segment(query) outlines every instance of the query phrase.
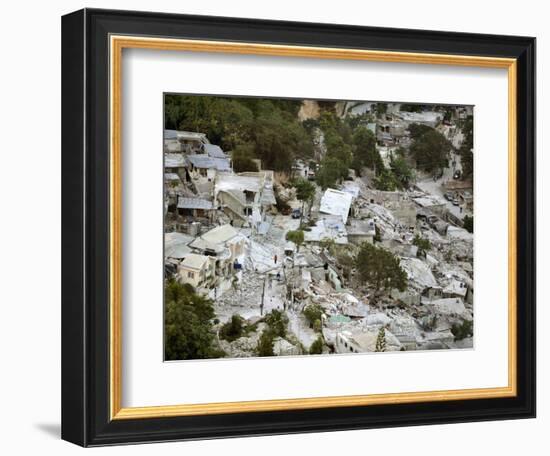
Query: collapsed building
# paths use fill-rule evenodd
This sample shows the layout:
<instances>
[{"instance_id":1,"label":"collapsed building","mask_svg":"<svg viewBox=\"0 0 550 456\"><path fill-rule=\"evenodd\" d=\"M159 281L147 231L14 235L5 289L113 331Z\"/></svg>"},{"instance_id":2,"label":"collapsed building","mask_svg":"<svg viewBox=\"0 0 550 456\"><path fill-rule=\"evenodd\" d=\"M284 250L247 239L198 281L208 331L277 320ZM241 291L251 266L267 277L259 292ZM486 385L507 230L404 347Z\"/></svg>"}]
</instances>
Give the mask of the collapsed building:
<instances>
[{"instance_id":1,"label":"collapsed building","mask_svg":"<svg viewBox=\"0 0 550 456\"><path fill-rule=\"evenodd\" d=\"M276 204L273 188L273 173L266 171L254 172L235 174L222 174L216 177L214 188L214 201L215 205L227 214L233 222L240 226L246 225L252 227L257 230L265 218L265 214L270 208Z\"/></svg>"}]
</instances>

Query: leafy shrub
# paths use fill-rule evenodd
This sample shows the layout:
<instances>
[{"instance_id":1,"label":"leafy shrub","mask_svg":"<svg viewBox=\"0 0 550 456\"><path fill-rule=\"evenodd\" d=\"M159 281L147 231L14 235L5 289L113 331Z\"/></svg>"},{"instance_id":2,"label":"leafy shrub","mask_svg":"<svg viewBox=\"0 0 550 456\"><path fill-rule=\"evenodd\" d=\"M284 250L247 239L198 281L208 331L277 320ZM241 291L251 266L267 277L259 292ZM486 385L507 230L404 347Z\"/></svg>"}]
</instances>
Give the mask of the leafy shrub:
<instances>
[{"instance_id":1,"label":"leafy shrub","mask_svg":"<svg viewBox=\"0 0 550 456\"><path fill-rule=\"evenodd\" d=\"M288 317L282 312L276 309L274 309L267 315L264 320L269 327L270 331L274 337L285 337L286 333L286 327L288 323Z\"/></svg>"},{"instance_id":2,"label":"leafy shrub","mask_svg":"<svg viewBox=\"0 0 550 456\"><path fill-rule=\"evenodd\" d=\"M310 327L313 327L316 321L321 321L322 316L324 312L323 308L318 304L310 304L303 309L303 313L310 325Z\"/></svg>"},{"instance_id":3,"label":"leafy shrub","mask_svg":"<svg viewBox=\"0 0 550 456\"><path fill-rule=\"evenodd\" d=\"M244 319L238 315L233 315L230 321L229 321L222 326L219 333L220 338L229 341L227 342L232 342L237 339L243 336L245 331Z\"/></svg>"},{"instance_id":4,"label":"leafy shrub","mask_svg":"<svg viewBox=\"0 0 550 456\"><path fill-rule=\"evenodd\" d=\"M451 331L456 340L462 340L468 337L473 336L473 322L465 320L461 325L455 324L452 326Z\"/></svg>"},{"instance_id":5,"label":"leafy shrub","mask_svg":"<svg viewBox=\"0 0 550 456\"><path fill-rule=\"evenodd\" d=\"M275 354L273 349L274 337L272 331L267 330L262 333L257 345L256 350L257 355L261 357L270 356L274 356Z\"/></svg>"},{"instance_id":6,"label":"leafy shrub","mask_svg":"<svg viewBox=\"0 0 550 456\"><path fill-rule=\"evenodd\" d=\"M414 238L412 243L417 246L420 250L427 251L431 249L431 244L429 240L424 238L422 238L418 235L417 234Z\"/></svg>"},{"instance_id":7,"label":"leafy shrub","mask_svg":"<svg viewBox=\"0 0 550 456\"><path fill-rule=\"evenodd\" d=\"M319 336L312 344L310 347L309 352L312 355L318 354L322 354L323 350L323 346L324 344L322 336Z\"/></svg>"}]
</instances>

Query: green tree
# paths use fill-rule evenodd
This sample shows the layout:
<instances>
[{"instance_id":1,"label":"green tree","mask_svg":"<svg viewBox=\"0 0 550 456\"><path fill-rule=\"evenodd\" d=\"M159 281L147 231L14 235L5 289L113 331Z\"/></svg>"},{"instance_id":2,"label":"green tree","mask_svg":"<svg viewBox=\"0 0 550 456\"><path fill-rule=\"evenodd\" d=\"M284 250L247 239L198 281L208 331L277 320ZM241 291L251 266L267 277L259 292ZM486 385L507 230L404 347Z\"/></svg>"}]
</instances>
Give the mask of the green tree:
<instances>
[{"instance_id":1,"label":"green tree","mask_svg":"<svg viewBox=\"0 0 550 456\"><path fill-rule=\"evenodd\" d=\"M262 100L261 107L255 120L252 135L256 154L262 161L265 168L280 171L290 172L293 163L296 158L310 158L313 154L313 142L311 136L296 117L287 112L277 109L277 105L272 103L268 100Z\"/></svg>"},{"instance_id":2,"label":"green tree","mask_svg":"<svg viewBox=\"0 0 550 456\"><path fill-rule=\"evenodd\" d=\"M364 126L359 126L355 131L353 135L353 143L354 147L352 167L358 173L360 173L362 167L367 167L378 171L383 168L383 163L379 153L376 147L376 139L374 133Z\"/></svg>"},{"instance_id":3,"label":"green tree","mask_svg":"<svg viewBox=\"0 0 550 456\"><path fill-rule=\"evenodd\" d=\"M342 270L345 278L348 279L350 278L352 270L355 265L355 260L353 256L347 251L339 251L336 256L337 263Z\"/></svg>"},{"instance_id":4,"label":"green tree","mask_svg":"<svg viewBox=\"0 0 550 456\"><path fill-rule=\"evenodd\" d=\"M473 336L473 322L466 320L461 324L452 324L451 331L456 341L457 340L461 340L465 338Z\"/></svg>"},{"instance_id":5,"label":"green tree","mask_svg":"<svg viewBox=\"0 0 550 456\"><path fill-rule=\"evenodd\" d=\"M408 188L413 175L412 176L412 171L406 161L401 155L392 159L390 164L390 168L396 180L398 181L401 188Z\"/></svg>"},{"instance_id":6,"label":"green tree","mask_svg":"<svg viewBox=\"0 0 550 456\"><path fill-rule=\"evenodd\" d=\"M474 227L474 220L473 216L470 216L466 215L463 219L463 228L467 230L468 232L473 233Z\"/></svg>"},{"instance_id":7,"label":"green tree","mask_svg":"<svg viewBox=\"0 0 550 456\"><path fill-rule=\"evenodd\" d=\"M264 319L274 337L276 336L281 337L285 337L286 333L286 329L288 322L288 318L285 313L279 310L275 309L268 313Z\"/></svg>"},{"instance_id":8,"label":"green tree","mask_svg":"<svg viewBox=\"0 0 550 456\"><path fill-rule=\"evenodd\" d=\"M436 172L448 166L448 155L452 147L451 143L440 133L436 130L430 128L415 138L410 148L410 151L416 161L417 167L423 169L428 172Z\"/></svg>"},{"instance_id":9,"label":"green tree","mask_svg":"<svg viewBox=\"0 0 550 456\"><path fill-rule=\"evenodd\" d=\"M263 357L271 356L275 356L273 348L274 340L274 336L272 332L268 330L265 330L260 337L256 348L256 352L258 356Z\"/></svg>"},{"instance_id":10,"label":"green tree","mask_svg":"<svg viewBox=\"0 0 550 456\"><path fill-rule=\"evenodd\" d=\"M324 313L324 309L318 304L309 304L303 309L303 313L312 328L316 320L321 320Z\"/></svg>"},{"instance_id":11,"label":"green tree","mask_svg":"<svg viewBox=\"0 0 550 456\"><path fill-rule=\"evenodd\" d=\"M386 114L387 110L387 103L385 103L379 102L378 104L377 102L376 108L377 114L380 115Z\"/></svg>"},{"instance_id":12,"label":"green tree","mask_svg":"<svg viewBox=\"0 0 550 456\"><path fill-rule=\"evenodd\" d=\"M326 146L327 152L327 156L338 160L345 165L346 174L341 177L344 177L347 175L347 170L351 164L352 158L352 148L350 144L346 143L341 135L335 130L329 130L325 132L324 141Z\"/></svg>"},{"instance_id":13,"label":"green tree","mask_svg":"<svg viewBox=\"0 0 550 456\"><path fill-rule=\"evenodd\" d=\"M383 168L375 178L373 182L376 189L384 191L395 191L400 185L399 181L397 180L395 176L389 169Z\"/></svg>"},{"instance_id":14,"label":"green tree","mask_svg":"<svg viewBox=\"0 0 550 456\"><path fill-rule=\"evenodd\" d=\"M212 320L215 315L211 301L200 295L196 294L192 287L188 285L184 285L172 280L165 283L165 360L202 359L224 357L223 352L214 345L215 337Z\"/></svg>"},{"instance_id":15,"label":"green tree","mask_svg":"<svg viewBox=\"0 0 550 456\"><path fill-rule=\"evenodd\" d=\"M245 172L258 172L258 165L254 160L255 156L253 151L254 145L249 143L239 145L232 151L232 163L234 172L238 173Z\"/></svg>"},{"instance_id":16,"label":"green tree","mask_svg":"<svg viewBox=\"0 0 550 456\"><path fill-rule=\"evenodd\" d=\"M400 105L400 111L405 112L422 112L424 107L424 105L411 103L404 103Z\"/></svg>"},{"instance_id":17,"label":"green tree","mask_svg":"<svg viewBox=\"0 0 550 456\"><path fill-rule=\"evenodd\" d=\"M298 178L300 179L295 179L292 183L296 190L296 198L302 202L302 208L300 220L300 223L302 223L302 219L304 212L304 206L306 202L310 207L312 202L315 195L316 188L314 184L303 178Z\"/></svg>"},{"instance_id":18,"label":"green tree","mask_svg":"<svg viewBox=\"0 0 550 456\"><path fill-rule=\"evenodd\" d=\"M377 337L375 348L375 352L385 352L386 350L386 341L385 328L381 327L379 330Z\"/></svg>"},{"instance_id":19,"label":"green tree","mask_svg":"<svg viewBox=\"0 0 550 456\"><path fill-rule=\"evenodd\" d=\"M417 246L420 250L427 251L431 249L431 244L429 240L421 237L419 235L415 235L415 236L412 243Z\"/></svg>"},{"instance_id":20,"label":"green tree","mask_svg":"<svg viewBox=\"0 0 550 456\"><path fill-rule=\"evenodd\" d=\"M315 355L316 354L322 354L323 350L324 342L322 336L319 336L311 345L309 350L309 354Z\"/></svg>"},{"instance_id":21,"label":"green tree","mask_svg":"<svg viewBox=\"0 0 550 456\"><path fill-rule=\"evenodd\" d=\"M286 240L289 241L293 242L296 246L297 247L297 251L299 251L300 246L304 243L304 232L301 230L296 230L292 231L288 231L286 234Z\"/></svg>"},{"instance_id":22,"label":"green tree","mask_svg":"<svg viewBox=\"0 0 550 456\"><path fill-rule=\"evenodd\" d=\"M250 172L257 172L258 168L257 163L252 159L248 157L237 157L232 160L233 165L233 169L235 173Z\"/></svg>"},{"instance_id":23,"label":"green tree","mask_svg":"<svg viewBox=\"0 0 550 456\"><path fill-rule=\"evenodd\" d=\"M316 176L317 183L324 189L331 187L333 187L347 174L348 170L347 166L336 158L325 156L321 161Z\"/></svg>"},{"instance_id":24,"label":"green tree","mask_svg":"<svg viewBox=\"0 0 550 456\"><path fill-rule=\"evenodd\" d=\"M356 259L356 267L362 280L363 280L375 288L375 297L382 291L393 289L404 291L407 285L407 275L400 265L399 259L386 249L375 246L367 242L362 244Z\"/></svg>"},{"instance_id":25,"label":"green tree","mask_svg":"<svg viewBox=\"0 0 550 456\"><path fill-rule=\"evenodd\" d=\"M408 129L413 140L417 140L418 139L426 133L433 130L434 129L430 127L422 124L418 124L414 123L408 126Z\"/></svg>"},{"instance_id":26,"label":"green tree","mask_svg":"<svg viewBox=\"0 0 550 456\"><path fill-rule=\"evenodd\" d=\"M243 336L245 328L244 319L239 315L236 314L231 317L231 320L224 324L221 328L219 334L220 338L231 342Z\"/></svg>"}]
</instances>

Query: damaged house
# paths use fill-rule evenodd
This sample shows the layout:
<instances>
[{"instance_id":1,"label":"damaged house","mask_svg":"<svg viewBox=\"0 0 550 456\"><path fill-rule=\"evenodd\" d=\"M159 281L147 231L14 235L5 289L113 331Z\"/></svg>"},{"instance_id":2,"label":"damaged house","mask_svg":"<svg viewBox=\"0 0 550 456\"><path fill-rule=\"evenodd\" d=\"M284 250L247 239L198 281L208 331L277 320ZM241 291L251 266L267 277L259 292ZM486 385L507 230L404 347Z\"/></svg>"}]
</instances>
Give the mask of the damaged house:
<instances>
[{"instance_id":1,"label":"damaged house","mask_svg":"<svg viewBox=\"0 0 550 456\"><path fill-rule=\"evenodd\" d=\"M234 174L221 174L216 177L214 188L214 199L216 207L220 208L234 221L241 224L247 223L256 230L264 219L265 211L275 204L275 200L272 181L270 178L270 173L266 171L261 172Z\"/></svg>"},{"instance_id":2,"label":"damaged house","mask_svg":"<svg viewBox=\"0 0 550 456\"><path fill-rule=\"evenodd\" d=\"M347 237L350 242L357 245L361 245L362 243L367 242L373 244L376 234L376 230L375 223L373 219L360 220L356 219L349 219L349 225L345 228L347 228Z\"/></svg>"},{"instance_id":3,"label":"damaged house","mask_svg":"<svg viewBox=\"0 0 550 456\"><path fill-rule=\"evenodd\" d=\"M164 130L164 151L170 153L177 153L192 154L203 153L204 145L209 143L208 139L204 133L193 132L172 130Z\"/></svg>"},{"instance_id":4,"label":"damaged house","mask_svg":"<svg viewBox=\"0 0 550 456\"><path fill-rule=\"evenodd\" d=\"M205 154L198 155L189 155L185 157L188 163L188 172L193 179L207 179L210 181L216 178L217 172L230 172L231 170L230 162L228 158L212 158Z\"/></svg>"},{"instance_id":5,"label":"damaged house","mask_svg":"<svg viewBox=\"0 0 550 456\"><path fill-rule=\"evenodd\" d=\"M211 256L201 255L193 253L189 253L183 258L178 267L178 279L181 283L188 284L192 286L199 291L206 291L213 285L214 279L214 261Z\"/></svg>"},{"instance_id":6,"label":"damaged house","mask_svg":"<svg viewBox=\"0 0 550 456\"><path fill-rule=\"evenodd\" d=\"M212 219L214 207L211 201L202 198L194 197L185 197L179 196L177 204L178 215L196 218L203 218Z\"/></svg>"},{"instance_id":7,"label":"damaged house","mask_svg":"<svg viewBox=\"0 0 550 456\"><path fill-rule=\"evenodd\" d=\"M193 250L200 253L205 256L209 257L214 263L215 279L211 283L210 289L218 288L214 292L218 296L230 287L232 283L232 279L240 280L242 273L242 265L244 261L246 238L230 225L226 224L217 227L203 234L192 241L189 245Z\"/></svg>"}]
</instances>

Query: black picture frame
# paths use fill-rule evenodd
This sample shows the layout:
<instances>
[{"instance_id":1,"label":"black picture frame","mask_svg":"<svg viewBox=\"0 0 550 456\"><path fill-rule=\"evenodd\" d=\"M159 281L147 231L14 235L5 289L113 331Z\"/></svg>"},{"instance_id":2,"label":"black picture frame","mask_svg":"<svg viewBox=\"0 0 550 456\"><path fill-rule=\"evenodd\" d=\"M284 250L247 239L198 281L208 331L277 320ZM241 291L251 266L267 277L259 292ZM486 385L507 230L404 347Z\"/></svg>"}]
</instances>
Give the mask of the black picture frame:
<instances>
[{"instance_id":1,"label":"black picture frame","mask_svg":"<svg viewBox=\"0 0 550 456\"><path fill-rule=\"evenodd\" d=\"M62 438L82 446L325 431L526 418L535 417L535 39L528 37L488 35L214 17L88 9L65 15L62 20ZM110 420L109 270L109 38L112 34L245 42L458 55L517 58L517 219L521 221L517 227L517 392L516 397L276 411L119 420Z\"/></svg>"}]
</instances>

